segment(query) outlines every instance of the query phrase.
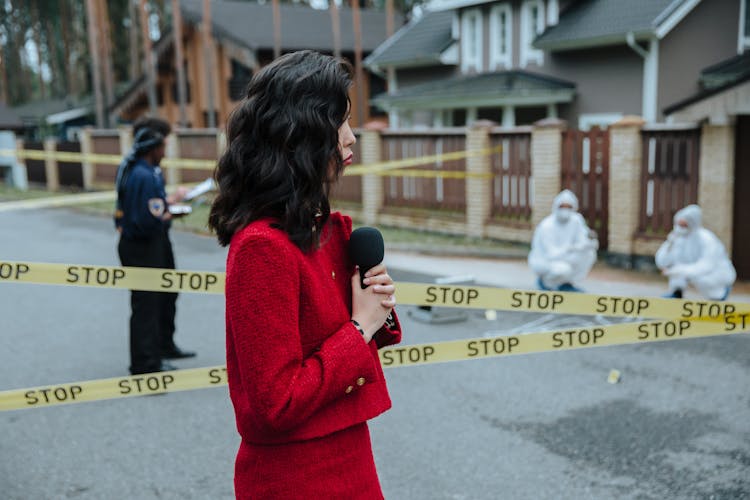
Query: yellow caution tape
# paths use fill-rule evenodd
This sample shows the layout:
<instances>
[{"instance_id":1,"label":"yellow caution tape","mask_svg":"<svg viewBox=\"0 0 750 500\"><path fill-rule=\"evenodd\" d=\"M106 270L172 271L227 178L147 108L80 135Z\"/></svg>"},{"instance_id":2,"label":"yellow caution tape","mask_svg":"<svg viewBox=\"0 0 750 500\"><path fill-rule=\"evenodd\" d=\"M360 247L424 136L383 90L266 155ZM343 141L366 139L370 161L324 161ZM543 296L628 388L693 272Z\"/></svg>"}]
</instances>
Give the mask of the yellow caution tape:
<instances>
[{"instance_id":1,"label":"yellow caution tape","mask_svg":"<svg viewBox=\"0 0 750 500\"><path fill-rule=\"evenodd\" d=\"M118 267L108 266L0 261L0 282L10 282L78 286L166 292L189 292L219 294L224 293L225 272L186 271L182 270L138 267Z\"/></svg>"},{"instance_id":2,"label":"yellow caution tape","mask_svg":"<svg viewBox=\"0 0 750 500\"><path fill-rule=\"evenodd\" d=\"M394 174L385 173L386 171L480 156L486 156L501 152L502 146L473 150L460 151L433 155L380 162L365 165L359 164L350 166L345 169L344 175L360 175L373 174L389 176ZM20 158L41 160L52 159L62 162L82 162L86 161L100 164L119 165L122 160L122 155L102 154L89 154L70 152L49 152L41 150L22 150L0 149L0 156L13 156ZM164 158L161 163L162 168L170 168L212 170L216 167L217 160L170 158ZM469 174L460 172L450 173L438 171L420 171L411 175L414 176L449 177L458 175L484 177L489 174Z\"/></svg>"},{"instance_id":3,"label":"yellow caution tape","mask_svg":"<svg viewBox=\"0 0 750 500\"><path fill-rule=\"evenodd\" d=\"M397 287L398 303L408 305L467 308L580 315L598 315L615 317L656 318L668 319L679 318L713 322L722 322L731 317L745 318L750 316L750 304L727 302L647 297L632 297L566 292L554 292L497 288L482 286L465 286L398 282ZM9 261L0 261L0 283L9 282L62 285L169 292L190 292L216 294L224 293L225 273L152 268L124 267Z\"/></svg>"},{"instance_id":4,"label":"yellow caution tape","mask_svg":"<svg viewBox=\"0 0 750 500\"><path fill-rule=\"evenodd\" d=\"M115 200L117 196L115 191L105 191L101 192L82 193L76 194L46 197L42 198L0 202L0 212L32 209L58 207L98 202Z\"/></svg>"},{"instance_id":5,"label":"yellow caution tape","mask_svg":"<svg viewBox=\"0 0 750 500\"><path fill-rule=\"evenodd\" d=\"M686 318L705 321L723 321L727 315L750 315L750 304L650 297L629 297L568 292L554 292L507 289L478 286L430 285L398 282L397 287L397 296L399 303L432 306L504 310L509 311L537 312L582 315L597 315L619 317L652 318Z\"/></svg>"},{"instance_id":6,"label":"yellow caution tape","mask_svg":"<svg viewBox=\"0 0 750 500\"><path fill-rule=\"evenodd\" d=\"M384 368L423 365L446 362L535 353L703 337L737 333L748 328L743 323L742 328L687 320L662 320L603 326L594 326L527 334L468 339L390 347L379 351L380 360ZM227 385L226 366L209 367L153 373L133 376L67 383L4 391L0 392L0 411L45 407L58 405L172 392Z\"/></svg>"}]
</instances>

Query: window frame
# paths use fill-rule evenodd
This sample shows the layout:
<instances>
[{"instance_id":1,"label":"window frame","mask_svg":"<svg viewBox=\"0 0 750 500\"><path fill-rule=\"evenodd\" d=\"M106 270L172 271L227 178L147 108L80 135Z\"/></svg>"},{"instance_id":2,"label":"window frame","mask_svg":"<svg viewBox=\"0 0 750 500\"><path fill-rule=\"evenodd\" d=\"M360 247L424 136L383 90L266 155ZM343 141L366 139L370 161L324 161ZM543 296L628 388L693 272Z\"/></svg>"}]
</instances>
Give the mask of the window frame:
<instances>
[{"instance_id":1,"label":"window frame","mask_svg":"<svg viewBox=\"0 0 750 500\"><path fill-rule=\"evenodd\" d=\"M475 8L463 11L461 15L461 71L464 73L474 70L481 73L483 70L483 39L482 26L483 22L481 9ZM468 58L470 44L469 46L468 41L469 27L473 25L474 31L474 38L473 42L476 43L476 53L474 58Z\"/></svg>"},{"instance_id":2,"label":"window frame","mask_svg":"<svg viewBox=\"0 0 750 500\"><path fill-rule=\"evenodd\" d=\"M513 13L512 6L508 3L494 5L490 11L489 22L490 35L489 47L490 59L489 63L490 69L495 70L503 68L510 69L513 65L512 61L513 57ZM505 31L504 35L505 49L504 53L499 52L498 48L502 33L503 23ZM504 16L504 22L501 22Z\"/></svg>"},{"instance_id":3,"label":"window frame","mask_svg":"<svg viewBox=\"0 0 750 500\"><path fill-rule=\"evenodd\" d=\"M520 38L521 42L520 53L520 67L526 67L531 61L542 67L544 60L544 51L533 48L532 44L536 37L544 31L546 24L546 18L543 0L524 0L521 9ZM537 25L535 28L531 25L532 21L531 13L533 8L537 8ZM529 31L533 29L533 33Z\"/></svg>"}]
</instances>

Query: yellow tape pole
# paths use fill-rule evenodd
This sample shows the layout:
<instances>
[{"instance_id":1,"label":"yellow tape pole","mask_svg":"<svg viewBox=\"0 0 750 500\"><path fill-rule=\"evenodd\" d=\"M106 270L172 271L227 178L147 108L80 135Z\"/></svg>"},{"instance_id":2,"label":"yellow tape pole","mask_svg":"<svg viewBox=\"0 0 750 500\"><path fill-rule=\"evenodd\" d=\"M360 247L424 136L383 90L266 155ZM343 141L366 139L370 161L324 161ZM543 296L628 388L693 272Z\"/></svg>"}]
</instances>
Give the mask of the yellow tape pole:
<instances>
[{"instance_id":1,"label":"yellow tape pole","mask_svg":"<svg viewBox=\"0 0 750 500\"><path fill-rule=\"evenodd\" d=\"M545 332L487 338L478 338L390 347L379 351L380 360L384 368L421 365L515 355L683 339L739 333L714 324L684 320L662 320L657 321L586 327ZM0 411L24 409L171 392L222 386L227 384L225 366L209 367L147 374L134 376L67 383L4 391L0 392Z\"/></svg>"}]
</instances>

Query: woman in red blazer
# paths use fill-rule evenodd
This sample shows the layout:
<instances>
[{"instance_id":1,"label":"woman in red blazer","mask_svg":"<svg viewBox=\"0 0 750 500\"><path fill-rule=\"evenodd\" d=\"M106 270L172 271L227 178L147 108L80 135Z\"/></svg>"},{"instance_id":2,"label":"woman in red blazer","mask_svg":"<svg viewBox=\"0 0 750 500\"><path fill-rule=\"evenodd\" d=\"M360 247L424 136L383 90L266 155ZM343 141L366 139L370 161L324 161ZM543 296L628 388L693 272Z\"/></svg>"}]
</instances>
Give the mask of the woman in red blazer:
<instances>
[{"instance_id":1,"label":"woman in red blazer","mask_svg":"<svg viewBox=\"0 0 750 500\"><path fill-rule=\"evenodd\" d=\"M330 211L328 190L352 160L351 146L356 142L348 122L352 70L349 63L308 50L284 55L257 73L228 122L228 146L215 171L219 192L211 208L209 223L222 245L230 245L227 261L226 294L227 363L229 388L241 441L235 464L235 490L237 498L266 499L383 499L372 454L367 421L391 407L377 349L401 341L400 325L395 314L395 286L382 263L368 271L365 290L359 286L359 276L346 251L352 227L351 218Z\"/></svg>"}]
</instances>

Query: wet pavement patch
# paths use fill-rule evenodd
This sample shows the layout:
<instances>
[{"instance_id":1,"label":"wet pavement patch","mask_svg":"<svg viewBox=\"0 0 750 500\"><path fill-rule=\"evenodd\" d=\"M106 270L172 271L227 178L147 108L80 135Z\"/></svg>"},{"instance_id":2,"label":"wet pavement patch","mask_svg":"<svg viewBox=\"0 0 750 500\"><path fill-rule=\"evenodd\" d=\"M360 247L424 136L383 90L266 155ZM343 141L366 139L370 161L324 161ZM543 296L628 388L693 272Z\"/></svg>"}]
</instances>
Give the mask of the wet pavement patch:
<instances>
[{"instance_id":1,"label":"wet pavement patch","mask_svg":"<svg viewBox=\"0 0 750 500\"><path fill-rule=\"evenodd\" d=\"M497 429L517 433L555 454L566 458L580 465L604 469L613 477L630 477L647 495L664 496L671 498L744 498L733 495L743 492L750 497L750 477L740 471L747 471L747 453L739 451L717 455L717 450L708 450L696 443L698 439L710 434L721 433L716 415L687 410L683 412L659 412L640 406L635 400L622 399L577 409L554 421L541 423L509 422L482 414L481 419ZM700 466L687 468L678 464L680 454L701 454Z\"/></svg>"}]
</instances>

